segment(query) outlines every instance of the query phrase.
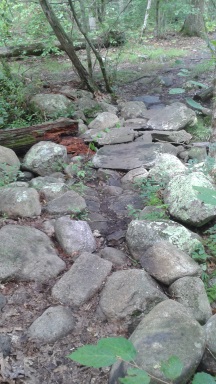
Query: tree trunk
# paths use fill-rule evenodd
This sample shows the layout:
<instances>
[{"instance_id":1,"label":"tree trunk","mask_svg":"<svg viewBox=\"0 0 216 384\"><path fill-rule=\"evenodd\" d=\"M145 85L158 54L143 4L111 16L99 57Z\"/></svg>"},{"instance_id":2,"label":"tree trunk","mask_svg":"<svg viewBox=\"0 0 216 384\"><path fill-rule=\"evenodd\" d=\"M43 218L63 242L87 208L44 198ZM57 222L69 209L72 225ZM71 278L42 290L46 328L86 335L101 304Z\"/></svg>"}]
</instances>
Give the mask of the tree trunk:
<instances>
[{"instance_id":1,"label":"tree trunk","mask_svg":"<svg viewBox=\"0 0 216 384\"><path fill-rule=\"evenodd\" d=\"M147 25L148 17L149 17L149 13L151 6L152 0L148 0L147 3L147 5L145 15L143 24L141 32L141 37L142 37L146 29Z\"/></svg>"},{"instance_id":2,"label":"tree trunk","mask_svg":"<svg viewBox=\"0 0 216 384\"><path fill-rule=\"evenodd\" d=\"M204 14L204 0L191 0L191 3L192 11L186 18L184 24L182 28L181 33L186 36L194 36L203 37L205 34L205 25L203 16Z\"/></svg>"},{"instance_id":3,"label":"tree trunk","mask_svg":"<svg viewBox=\"0 0 216 384\"><path fill-rule=\"evenodd\" d=\"M69 57L78 74L80 78L91 92L95 92L99 90L96 84L90 76L76 54L74 45L73 41L66 33L59 22L52 8L47 0L39 0L39 2L45 15L55 34L61 45Z\"/></svg>"},{"instance_id":4,"label":"tree trunk","mask_svg":"<svg viewBox=\"0 0 216 384\"><path fill-rule=\"evenodd\" d=\"M13 149L17 153L23 153L27 151L30 147L40 141L45 141L49 140L57 143L61 143L65 139L69 140L78 133L78 122L67 118L61 118L57 120L32 126L16 129L0 130L0 141L1 145Z\"/></svg>"}]
</instances>

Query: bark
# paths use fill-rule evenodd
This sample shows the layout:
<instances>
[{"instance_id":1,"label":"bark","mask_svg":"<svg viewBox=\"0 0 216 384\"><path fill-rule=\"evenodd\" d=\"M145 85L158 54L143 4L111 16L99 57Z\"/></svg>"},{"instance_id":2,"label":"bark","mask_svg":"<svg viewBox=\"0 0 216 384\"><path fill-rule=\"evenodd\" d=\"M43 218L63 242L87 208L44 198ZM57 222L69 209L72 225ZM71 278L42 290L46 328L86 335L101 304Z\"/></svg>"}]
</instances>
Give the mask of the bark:
<instances>
[{"instance_id":1,"label":"bark","mask_svg":"<svg viewBox=\"0 0 216 384\"><path fill-rule=\"evenodd\" d=\"M193 12L187 16L187 17L182 28L181 33L186 36L194 36L203 37L205 34L205 25L203 16L204 14L204 0L191 0L191 4Z\"/></svg>"},{"instance_id":2,"label":"bark","mask_svg":"<svg viewBox=\"0 0 216 384\"><path fill-rule=\"evenodd\" d=\"M141 32L141 37L142 37L146 29L147 25L148 17L149 17L149 13L151 6L152 0L148 0L147 3L146 11L145 13L144 20Z\"/></svg>"},{"instance_id":3,"label":"bark","mask_svg":"<svg viewBox=\"0 0 216 384\"><path fill-rule=\"evenodd\" d=\"M47 122L40 124L32 126L16 129L0 130L0 141L1 145L13 149L17 153L23 153L27 151L30 147L40 141L52 141L57 143L61 143L65 138L69 139L76 135L78 131L78 123L77 121L65 118L62 118L55 121Z\"/></svg>"},{"instance_id":4,"label":"bark","mask_svg":"<svg viewBox=\"0 0 216 384\"><path fill-rule=\"evenodd\" d=\"M61 45L69 57L72 63L76 70L78 75L90 91L94 93L98 91L98 87L89 74L81 62L76 53L74 44L73 40L69 37L62 27L53 10L48 1L49 0L39 0L39 2L45 15L55 34Z\"/></svg>"}]
</instances>

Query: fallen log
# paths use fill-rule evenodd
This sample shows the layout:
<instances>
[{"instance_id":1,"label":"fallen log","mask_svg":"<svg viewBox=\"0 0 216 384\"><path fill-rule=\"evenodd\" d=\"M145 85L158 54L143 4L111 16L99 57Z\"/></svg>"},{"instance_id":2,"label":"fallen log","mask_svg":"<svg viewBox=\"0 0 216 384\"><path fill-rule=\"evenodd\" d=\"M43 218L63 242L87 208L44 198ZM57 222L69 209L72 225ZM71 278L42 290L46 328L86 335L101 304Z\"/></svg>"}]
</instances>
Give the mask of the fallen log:
<instances>
[{"instance_id":1,"label":"fallen log","mask_svg":"<svg viewBox=\"0 0 216 384\"><path fill-rule=\"evenodd\" d=\"M47 51L47 45L41 42L37 42L39 43L25 44L16 46L0 47L0 58L8 58L26 56L39 56L45 51ZM122 36L122 40L120 39L121 35L117 35L110 40L109 37L93 39L92 41L94 45L97 49L102 47L107 48L110 46L115 46L124 44L125 41ZM76 51L81 50L86 48L86 43L83 39L83 41L78 41L73 43ZM58 49L62 51L64 50L59 42L54 42L53 47ZM50 47L50 53L52 53L52 49Z\"/></svg>"},{"instance_id":2,"label":"fallen log","mask_svg":"<svg viewBox=\"0 0 216 384\"><path fill-rule=\"evenodd\" d=\"M50 121L40 124L21 128L17 129L12 129L0 130L0 145L7 147L13 150L19 154L25 153L30 147L40 141L52 141L56 143L61 144L66 138L68 142L78 133L78 122L74 120L66 118L61 118L55 121Z\"/></svg>"}]
</instances>

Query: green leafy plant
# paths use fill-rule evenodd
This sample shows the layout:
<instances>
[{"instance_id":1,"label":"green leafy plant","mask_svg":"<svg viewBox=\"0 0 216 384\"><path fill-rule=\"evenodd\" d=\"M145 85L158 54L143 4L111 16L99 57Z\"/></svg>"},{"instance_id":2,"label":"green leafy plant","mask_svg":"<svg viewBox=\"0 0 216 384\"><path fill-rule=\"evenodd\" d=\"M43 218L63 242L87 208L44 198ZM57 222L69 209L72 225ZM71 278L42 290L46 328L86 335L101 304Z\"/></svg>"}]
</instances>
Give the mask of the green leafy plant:
<instances>
[{"instance_id":1,"label":"green leafy plant","mask_svg":"<svg viewBox=\"0 0 216 384\"><path fill-rule=\"evenodd\" d=\"M127 362L128 366L127 375L123 378L119 378L119 382L125 384L150 384L151 378L156 379L155 377L139 367L134 360L136 358L137 352L131 341L121 337L111 337L100 339L96 345L86 345L77 349L77 350L66 357L85 366L99 368L113 365L117 361ZM166 384L170 384L181 375L183 368L183 364L177 356L172 356L166 361L161 362L160 368L164 375L169 381L157 379L159 381ZM191 384L211 384L216 382L213 376L202 372L195 374Z\"/></svg>"}]
</instances>

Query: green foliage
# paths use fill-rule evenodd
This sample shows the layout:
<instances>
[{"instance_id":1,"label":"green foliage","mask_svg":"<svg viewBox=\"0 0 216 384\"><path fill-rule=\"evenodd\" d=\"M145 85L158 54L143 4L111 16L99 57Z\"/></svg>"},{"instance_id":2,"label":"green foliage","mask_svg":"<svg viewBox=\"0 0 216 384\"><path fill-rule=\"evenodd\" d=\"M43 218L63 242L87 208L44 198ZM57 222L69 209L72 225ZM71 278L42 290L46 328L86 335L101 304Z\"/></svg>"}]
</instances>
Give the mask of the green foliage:
<instances>
[{"instance_id":1,"label":"green foliage","mask_svg":"<svg viewBox=\"0 0 216 384\"><path fill-rule=\"evenodd\" d=\"M180 94L185 92L185 89L181 88L172 88L171 90L170 88L169 94L176 95L176 94Z\"/></svg>"},{"instance_id":2,"label":"green foliage","mask_svg":"<svg viewBox=\"0 0 216 384\"><path fill-rule=\"evenodd\" d=\"M153 376L144 370L138 367L134 361L137 352L130 340L120 337L116 338L111 336L110 338L100 339L97 345L87 345L79 348L74 352L66 357L81 364L90 367L99 368L113 365L115 362L120 361L128 362L129 367L127 371L127 375L123 378L119 378L119 382L125 384L149 384ZM177 356L172 356L166 361L161 363L161 371L169 381L162 380L164 384L170 384L181 375L183 368L183 364ZM196 373L191 384L211 384L215 383L214 377L201 371L201 373Z\"/></svg>"},{"instance_id":3,"label":"green foliage","mask_svg":"<svg viewBox=\"0 0 216 384\"><path fill-rule=\"evenodd\" d=\"M202 111L204 107L199 103L195 102L192 98L186 98L185 100L187 104L196 109L196 110L200 110Z\"/></svg>"},{"instance_id":4,"label":"green foliage","mask_svg":"<svg viewBox=\"0 0 216 384\"><path fill-rule=\"evenodd\" d=\"M209 117L202 118L199 116L197 116L197 123L192 126L188 126L187 128L187 132L191 134L193 136L193 140L196 141L208 141L209 137L210 139L211 131L211 125Z\"/></svg>"},{"instance_id":5,"label":"green foliage","mask_svg":"<svg viewBox=\"0 0 216 384\"><path fill-rule=\"evenodd\" d=\"M30 108L27 102L27 89L24 83L20 77L15 76L11 73L9 65L3 60L1 60L0 65L0 114L1 118L0 121L0 128L15 127L20 127L39 122L41 120L41 116L37 113L37 114Z\"/></svg>"},{"instance_id":6,"label":"green foliage","mask_svg":"<svg viewBox=\"0 0 216 384\"><path fill-rule=\"evenodd\" d=\"M110 338L101 339L96 346L94 345L87 345L80 348L68 356L71 359L81 364L86 366L98 368L112 365L119 359L127 361L134 359L136 355L136 351L132 343L128 340L122 337L114 338L110 337Z\"/></svg>"}]
</instances>

